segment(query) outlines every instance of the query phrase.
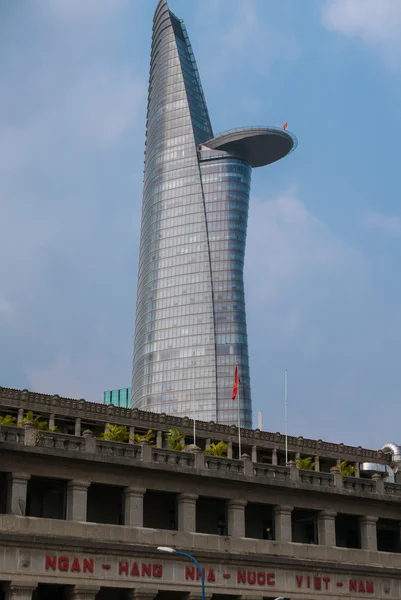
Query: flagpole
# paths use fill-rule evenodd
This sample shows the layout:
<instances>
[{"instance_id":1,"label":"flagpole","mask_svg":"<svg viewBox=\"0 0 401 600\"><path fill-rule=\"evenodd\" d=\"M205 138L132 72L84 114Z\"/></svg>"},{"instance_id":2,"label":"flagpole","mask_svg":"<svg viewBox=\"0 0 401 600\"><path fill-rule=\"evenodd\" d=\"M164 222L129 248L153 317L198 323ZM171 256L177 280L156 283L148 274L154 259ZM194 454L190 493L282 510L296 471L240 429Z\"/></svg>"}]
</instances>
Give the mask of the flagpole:
<instances>
[{"instance_id":1,"label":"flagpole","mask_svg":"<svg viewBox=\"0 0 401 600\"><path fill-rule=\"evenodd\" d=\"M196 424L195 403L195 351L193 351L192 380L192 398L193 420L193 444L196 445Z\"/></svg>"},{"instance_id":2,"label":"flagpole","mask_svg":"<svg viewBox=\"0 0 401 600\"><path fill-rule=\"evenodd\" d=\"M240 383L239 370L238 372L238 390L237 394L238 402L238 434L239 454L239 458L240 460L242 455L241 448L241 432L240 411ZM237 370L238 368L238 359L237 361Z\"/></svg>"},{"instance_id":3,"label":"flagpole","mask_svg":"<svg viewBox=\"0 0 401 600\"><path fill-rule=\"evenodd\" d=\"M285 454L286 466L288 463L288 408L287 387L287 369L285 369L284 385L285 405Z\"/></svg>"}]
</instances>

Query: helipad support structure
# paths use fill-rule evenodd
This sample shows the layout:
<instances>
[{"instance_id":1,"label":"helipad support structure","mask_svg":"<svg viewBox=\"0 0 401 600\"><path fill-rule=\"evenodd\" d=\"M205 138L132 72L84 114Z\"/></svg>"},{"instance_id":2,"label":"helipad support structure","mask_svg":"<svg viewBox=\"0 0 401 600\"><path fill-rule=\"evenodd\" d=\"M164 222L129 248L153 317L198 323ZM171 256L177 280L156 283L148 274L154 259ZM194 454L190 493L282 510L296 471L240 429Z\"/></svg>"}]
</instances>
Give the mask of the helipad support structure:
<instances>
[{"instance_id":1,"label":"helipad support structure","mask_svg":"<svg viewBox=\"0 0 401 600\"><path fill-rule=\"evenodd\" d=\"M296 141L290 133L276 128L256 127L237 129L214 137L212 128L195 60L184 24L169 10L166 0L160 0L154 16L147 121L145 165L132 386L132 407L181 416L190 414L202 420L228 424L238 423L237 405L231 399L234 368L237 361L241 381L239 395L241 426L248 428L252 426L251 394L243 272L252 168L267 165L281 159L294 149Z\"/></svg>"}]
</instances>

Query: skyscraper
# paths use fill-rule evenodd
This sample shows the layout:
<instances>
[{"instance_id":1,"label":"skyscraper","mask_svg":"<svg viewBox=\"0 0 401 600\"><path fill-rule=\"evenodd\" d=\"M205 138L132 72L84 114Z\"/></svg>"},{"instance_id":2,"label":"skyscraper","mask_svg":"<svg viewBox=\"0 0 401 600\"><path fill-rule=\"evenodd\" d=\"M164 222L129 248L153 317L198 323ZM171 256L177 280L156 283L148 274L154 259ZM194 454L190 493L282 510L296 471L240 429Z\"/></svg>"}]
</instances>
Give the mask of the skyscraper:
<instances>
[{"instance_id":1,"label":"skyscraper","mask_svg":"<svg viewBox=\"0 0 401 600\"><path fill-rule=\"evenodd\" d=\"M251 174L252 168L269 164L285 156L294 148L295 139L283 129L259 127L237 129L214 136L194 56L184 24L169 9L166 0L160 0L154 14L147 119L145 165L132 384L132 407L230 424L238 422L237 404L239 400L241 426L252 427L251 395L243 273ZM234 403L231 398L235 365L237 361L240 375L239 397Z\"/></svg>"}]
</instances>

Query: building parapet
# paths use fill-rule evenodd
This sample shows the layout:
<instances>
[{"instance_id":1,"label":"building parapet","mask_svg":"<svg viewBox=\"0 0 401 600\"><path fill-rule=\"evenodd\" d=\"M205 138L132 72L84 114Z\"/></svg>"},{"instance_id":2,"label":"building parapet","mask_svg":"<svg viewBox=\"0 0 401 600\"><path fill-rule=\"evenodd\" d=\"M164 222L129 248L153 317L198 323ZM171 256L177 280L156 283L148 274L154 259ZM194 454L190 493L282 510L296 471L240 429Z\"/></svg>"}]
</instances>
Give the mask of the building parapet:
<instances>
[{"instance_id":1,"label":"building parapet","mask_svg":"<svg viewBox=\"0 0 401 600\"><path fill-rule=\"evenodd\" d=\"M145 430L166 431L170 428L176 427L189 436L193 433L193 421L188 417L178 417L161 413L146 412L138 409L130 409L90 402L83 399L76 399L64 398L57 395L41 394L24 390L0 387L0 407L8 408L29 410L42 414L54 414L60 418L79 419L83 422L103 424L112 423ZM302 437L287 436L288 447L289 453L324 457L352 461L364 462L368 461L383 464L387 462L383 453L379 450L374 450L342 444L331 443L321 440L315 440ZM241 436L243 447L250 447L255 446L261 449L285 451L286 438L284 434L241 428ZM238 435L238 428L234 425L226 425L213 422L196 421L197 436L205 440L212 438L234 443Z\"/></svg>"},{"instance_id":2,"label":"building parapet","mask_svg":"<svg viewBox=\"0 0 401 600\"><path fill-rule=\"evenodd\" d=\"M169 471L192 473L198 475L228 479L238 479L251 483L288 487L319 492L370 497L380 495L381 499L397 503L401 497L401 484L385 483L381 476L375 475L370 479L342 476L337 468L328 473L300 470L294 462L284 466L254 462L246 455L240 460L223 458L205 455L196 448L186 451L175 451L151 446L145 441L139 445L120 442L113 442L95 438L90 431L85 431L82 437L45 431L36 431L28 422L24 427L0 426L0 440L3 450L31 452L48 456L57 455L62 457L119 464L158 469L164 472Z\"/></svg>"}]
</instances>

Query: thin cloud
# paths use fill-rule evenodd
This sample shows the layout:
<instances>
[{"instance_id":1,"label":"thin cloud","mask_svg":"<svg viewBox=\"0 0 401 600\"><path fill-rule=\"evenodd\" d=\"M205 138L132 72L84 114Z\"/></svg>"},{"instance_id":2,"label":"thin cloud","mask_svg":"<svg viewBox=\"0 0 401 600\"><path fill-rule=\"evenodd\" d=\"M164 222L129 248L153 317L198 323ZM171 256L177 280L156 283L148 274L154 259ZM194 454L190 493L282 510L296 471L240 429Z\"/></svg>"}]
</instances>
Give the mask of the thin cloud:
<instances>
[{"instance_id":1,"label":"thin cloud","mask_svg":"<svg viewBox=\"0 0 401 600\"><path fill-rule=\"evenodd\" d=\"M362 219L362 224L365 229L376 230L384 233L389 234L401 235L401 220L398 216L394 215L385 215L381 213L371 211L365 214Z\"/></svg>"},{"instance_id":2,"label":"thin cloud","mask_svg":"<svg viewBox=\"0 0 401 600\"><path fill-rule=\"evenodd\" d=\"M322 21L326 28L346 36L359 38L368 45L381 51L389 62L396 61L391 52L401 49L401 2L397 0L326 0L322 10Z\"/></svg>"}]
</instances>

